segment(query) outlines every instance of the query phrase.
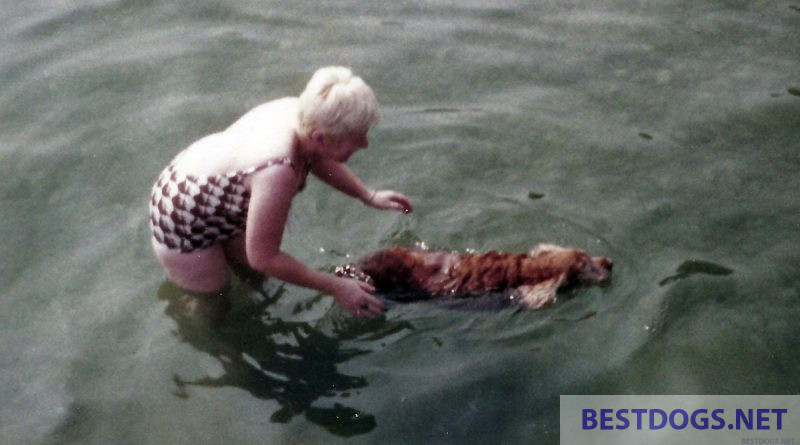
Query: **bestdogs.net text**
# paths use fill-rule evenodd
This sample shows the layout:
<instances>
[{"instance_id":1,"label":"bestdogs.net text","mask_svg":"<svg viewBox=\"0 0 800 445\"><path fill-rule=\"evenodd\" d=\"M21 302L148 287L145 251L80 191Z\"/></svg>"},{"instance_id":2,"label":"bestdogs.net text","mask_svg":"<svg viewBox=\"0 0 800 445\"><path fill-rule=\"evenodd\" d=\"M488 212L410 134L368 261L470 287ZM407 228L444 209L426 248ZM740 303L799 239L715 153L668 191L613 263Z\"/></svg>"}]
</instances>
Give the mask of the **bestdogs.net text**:
<instances>
[{"instance_id":1,"label":"bestdogs.net text","mask_svg":"<svg viewBox=\"0 0 800 445\"><path fill-rule=\"evenodd\" d=\"M719 430L723 429L736 430L780 431L783 427L783 415L787 413L788 409L736 409L734 413L727 412L723 409L697 409L690 412L682 409L676 409L668 412L660 409L640 409L582 409L582 430L625 430L629 429L644 430L658 430L666 428L681 430L688 428L699 430Z\"/></svg>"}]
</instances>

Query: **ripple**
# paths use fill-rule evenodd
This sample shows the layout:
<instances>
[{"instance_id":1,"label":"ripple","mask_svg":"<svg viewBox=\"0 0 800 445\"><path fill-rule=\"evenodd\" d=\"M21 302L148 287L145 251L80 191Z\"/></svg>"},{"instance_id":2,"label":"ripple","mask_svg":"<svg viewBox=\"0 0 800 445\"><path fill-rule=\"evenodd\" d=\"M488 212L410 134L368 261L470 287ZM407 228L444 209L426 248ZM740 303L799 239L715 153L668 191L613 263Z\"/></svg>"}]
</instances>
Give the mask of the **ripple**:
<instances>
[{"instance_id":1,"label":"ripple","mask_svg":"<svg viewBox=\"0 0 800 445\"><path fill-rule=\"evenodd\" d=\"M534 192L532 191L528 193L528 198L532 200L536 200L544 198L545 194L544 193Z\"/></svg>"},{"instance_id":2,"label":"ripple","mask_svg":"<svg viewBox=\"0 0 800 445\"><path fill-rule=\"evenodd\" d=\"M576 318L558 317L553 318L553 321L562 322L577 322L586 320L591 318L599 313L595 310L591 310L583 315Z\"/></svg>"},{"instance_id":3,"label":"ripple","mask_svg":"<svg viewBox=\"0 0 800 445\"><path fill-rule=\"evenodd\" d=\"M483 110L479 108L467 108L445 107L433 107L429 108L421 109L421 113L442 114L451 113L476 112L482 112Z\"/></svg>"}]
</instances>

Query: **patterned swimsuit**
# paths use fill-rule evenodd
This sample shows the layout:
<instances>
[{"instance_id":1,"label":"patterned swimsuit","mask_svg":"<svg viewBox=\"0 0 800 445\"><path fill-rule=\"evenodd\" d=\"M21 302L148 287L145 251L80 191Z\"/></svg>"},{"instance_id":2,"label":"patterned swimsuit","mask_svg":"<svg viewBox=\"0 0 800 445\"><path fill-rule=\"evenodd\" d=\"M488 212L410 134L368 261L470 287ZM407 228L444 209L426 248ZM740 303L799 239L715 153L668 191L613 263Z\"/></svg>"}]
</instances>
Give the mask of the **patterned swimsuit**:
<instances>
[{"instance_id":1,"label":"patterned swimsuit","mask_svg":"<svg viewBox=\"0 0 800 445\"><path fill-rule=\"evenodd\" d=\"M180 154L160 175L152 190L149 203L150 225L154 239L166 247L186 253L209 247L216 242L232 238L244 230L247 217L250 195L244 184L246 178L251 174L275 165L286 165L294 167L295 163L288 157L272 159L260 165L220 175L205 177L182 174L176 171L175 164ZM302 170L303 180L298 189L304 188L308 165Z\"/></svg>"}]
</instances>

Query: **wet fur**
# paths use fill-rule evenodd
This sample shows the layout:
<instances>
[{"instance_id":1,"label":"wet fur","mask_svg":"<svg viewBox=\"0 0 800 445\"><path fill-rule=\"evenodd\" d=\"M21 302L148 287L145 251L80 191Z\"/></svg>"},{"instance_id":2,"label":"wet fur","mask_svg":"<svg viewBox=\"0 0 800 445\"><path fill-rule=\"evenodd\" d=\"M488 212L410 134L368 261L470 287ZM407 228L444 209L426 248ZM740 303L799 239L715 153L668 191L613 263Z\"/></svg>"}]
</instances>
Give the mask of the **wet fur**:
<instances>
[{"instance_id":1,"label":"wet fur","mask_svg":"<svg viewBox=\"0 0 800 445\"><path fill-rule=\"evenodd\" d=\"M339 268L336 273L372 283L378 292L397 300L440 299L457 299L481 297L490 294L495 294L531 309L538 309L553 303L558 289L580 283L598 283L609 279L613 261L605 257L591 257L583 250L540 243L527 253L519 254L491 251L484 254L431 251L415 248L394 247L378 251L363 258L355 264Z\"/></svg>"}]
</instances>

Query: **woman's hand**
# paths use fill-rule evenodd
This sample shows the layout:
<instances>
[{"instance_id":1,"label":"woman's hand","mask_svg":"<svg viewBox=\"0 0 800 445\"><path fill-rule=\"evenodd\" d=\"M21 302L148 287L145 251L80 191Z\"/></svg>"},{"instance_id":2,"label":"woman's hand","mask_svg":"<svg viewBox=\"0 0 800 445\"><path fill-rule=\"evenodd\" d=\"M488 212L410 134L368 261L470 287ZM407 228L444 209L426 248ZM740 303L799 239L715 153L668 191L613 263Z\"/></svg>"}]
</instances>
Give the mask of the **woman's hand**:
<instances>
[{"instance_id":1,"label":"woman's hand","mask_svg":"<svg viewBox=\"0 0 800 445\"><path fill-rule=\"evenodd\" d=\"M358 317L372 317L381 314L384 310L384 306L382 302L372 294L375 290L373 286L367 283L351 279L344 278L340 278L331 294L340 306L352 315Z\"/></svg>"},{"instance_id":2,"label":"woman's hand","mask_svg":"<svg viewBox=\"0 0 800 445\"><path fill-rule=\"evenodd\" d=\"M387 209L401 211L408 213L412 212L413 210L410 200L404 194L391 190L381 190L377 191L371 191L368 197L364 201L365 204L379 209Z\"/></svg>"}]
</instances>

